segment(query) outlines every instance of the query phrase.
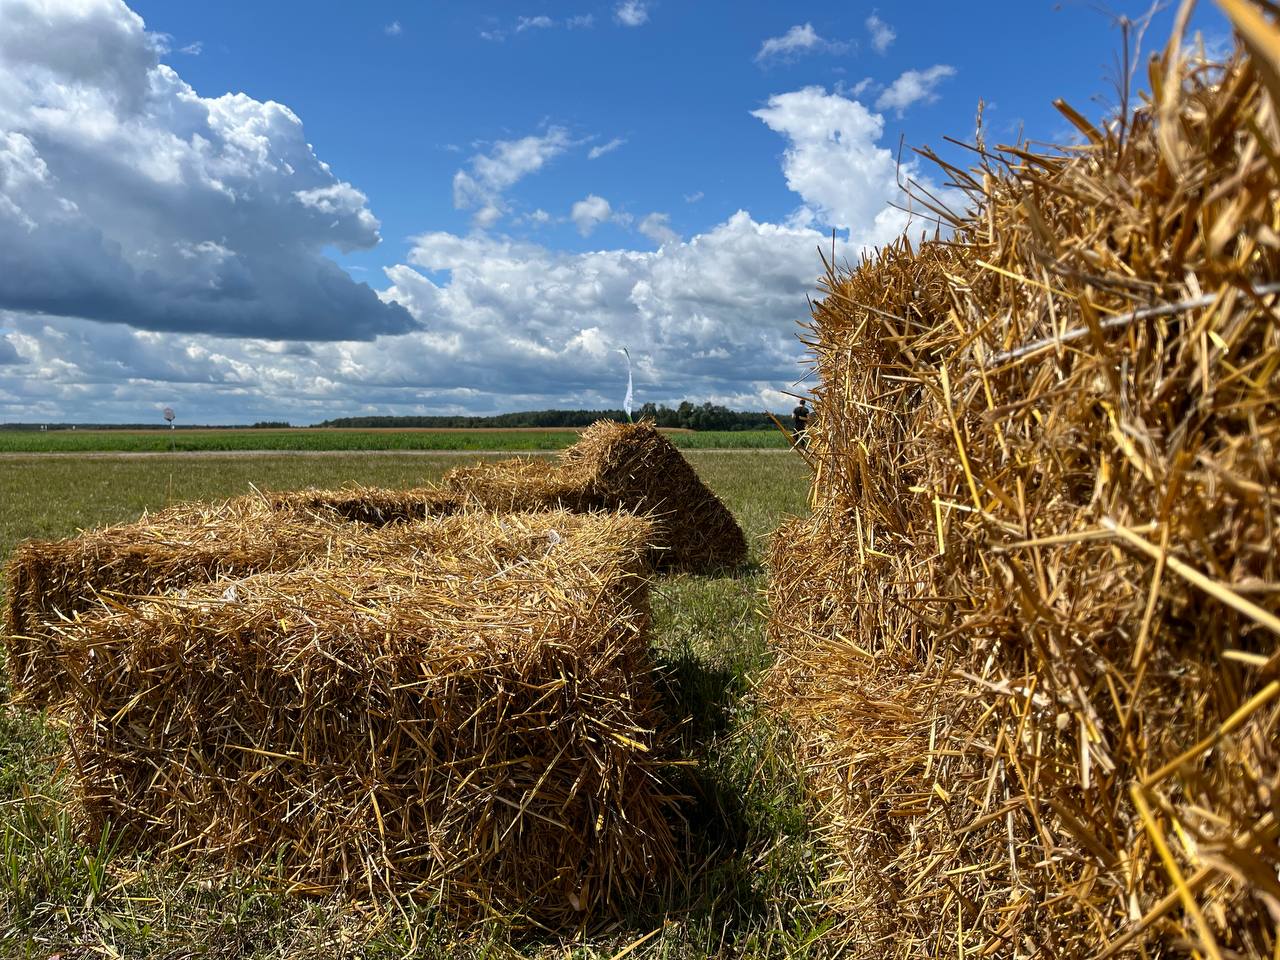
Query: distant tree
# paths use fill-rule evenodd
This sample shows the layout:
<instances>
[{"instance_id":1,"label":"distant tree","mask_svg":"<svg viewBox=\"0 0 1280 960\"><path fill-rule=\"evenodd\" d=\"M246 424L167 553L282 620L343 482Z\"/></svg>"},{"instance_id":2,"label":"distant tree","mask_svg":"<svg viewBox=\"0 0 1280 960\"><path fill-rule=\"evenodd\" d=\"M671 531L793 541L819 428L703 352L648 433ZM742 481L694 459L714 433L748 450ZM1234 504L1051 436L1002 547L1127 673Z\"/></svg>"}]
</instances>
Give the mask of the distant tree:
<instances>
[{"instance_id":1,"label":"distant tree","mask_svg":"<svg viewBox=\"0 0 1280 960\"><path fill-rule=\"evenodd\" d=\"M446 415L442 416L370 416L330 419L314 425L321 428L422 428L431 429L454 428L582 428L600 420L626 421L626 414L620 410L545 410L508 413L489 416ZM773 425L763 413L733 411L724 406L707 402L696 405L686 399L676 408L647 402L637 410L637 419L653 419L659 427L707 430L747 430L772 429Z\"/></svg>"},{"instance_id":2,"label":"distant tree","mask_svg":"<svg viewBox=\"0 0 1280 960\"><path fill-rule=\"evenodd\" d=\"M666 405L662 405L658 410L656 419L658 427L669 428L675 428L679 427L679 418L677 412Z\"/></svg>"}]
</instances>

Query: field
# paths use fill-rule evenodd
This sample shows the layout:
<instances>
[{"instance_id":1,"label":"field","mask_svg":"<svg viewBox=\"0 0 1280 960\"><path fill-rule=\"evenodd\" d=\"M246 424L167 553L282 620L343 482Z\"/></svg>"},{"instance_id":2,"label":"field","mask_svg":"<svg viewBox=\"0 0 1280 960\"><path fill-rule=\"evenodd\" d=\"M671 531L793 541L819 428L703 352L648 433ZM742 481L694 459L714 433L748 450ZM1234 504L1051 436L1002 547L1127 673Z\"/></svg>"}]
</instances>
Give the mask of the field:
<instances>
[{"instance_id":1,"label":"field","mask_svg":"<svg viewBox=\"0 0 1280 960\"><path fill-rule=\"evenodd\" d=\"M825 922L815 896L819 866L784 738L755 713L750 686L769 661L758 610L762 602L761 540L785 513L805 513L808 474L798 457L743 452L689 456L702 477L727 502L752 541L752 563L735 577L669 577L656 583L654 641L674 711L686 718L681 746L691 765L681 774L689 826L680 878L636 907L628 922L603 930L584 930L571 942L552 936L512 938L500 923L463 933L434 927L431 916L412 903L356 903L286 897L246 880L230 883L194 874L180 856L154 862L112 849L110 838L92 849L79 841L67 807L69 783L55 765L61 734L53 724L7 710L0 714L0 956L236 956L541 957L611 958L642 937L646 939L628 957L813 956ZM472 456L353 458L350 454L314 454L254 457L13 457L0 464L8 495L0 512L0 549L6 554L21 538L66 536L77 529L130 518L173 500L222 497L250 490L339 485L347 481L400 487L430 481Z\"/></svg>"},{"instance_id":2,"label":"field","mask_svg":"<svg viewBox=\"0 0 1280 960\"><path fill-rule=\"evenodd\" d=\"M0 453L171 452L292 451L555 451L574 444L580 431L575 429L476 429L454 430L412 429L359 430L294 428L288 429L90 430L26 431L0 429ZM683 449L786 449L787 439L778 431L672 431L663 431L675 445Z\"/></svg>"}]
</instances>

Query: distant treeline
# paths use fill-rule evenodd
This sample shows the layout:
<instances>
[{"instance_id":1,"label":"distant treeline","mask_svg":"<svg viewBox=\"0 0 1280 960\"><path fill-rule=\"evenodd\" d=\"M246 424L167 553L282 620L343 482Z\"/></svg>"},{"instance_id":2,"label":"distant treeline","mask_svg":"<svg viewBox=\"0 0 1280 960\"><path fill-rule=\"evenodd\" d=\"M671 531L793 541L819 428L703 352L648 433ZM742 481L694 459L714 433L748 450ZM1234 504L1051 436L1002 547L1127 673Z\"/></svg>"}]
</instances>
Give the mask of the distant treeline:
<instances>
[{"instance_id":1,"label":"distant treeline","mask_svg":"<svg viewBox=\"0 0 1280 960\"><path fill-rule=\"evenodd\" d=\"M379 416L339 418L318 423L317 427L358 429L395 428L459 429L528 428L572 428L585 427L601 419L620 421L627 420L623 410L544 410L509 413L491 416ZM765 414L732 411L723 406L707 403L697 406L686 400L676 408L647 403L634 412L635 419L654 419L659 427L727 431L768 429L774 426Z\"/></svg>"},{"instance_id":2,"label":"distant treeline","mask_svg":"<svg viewBox=\"0 0 1280 960\"><path fill-rule=\"evenodd\" d=\"M621 410L591 411L587 410L546 410L511 413L487 416L448 415L426 416L369 416L338 418L321 422L314 426L321 428L368 429L405 428L447 429L470 428L478 429L534 427L551 428L585 427L600 419L626 420L625 412Z\"/></svg>"},{"instance_id":3,"label":"distant treeline","mask_svg":"<svg viewBox=\"0 0 1280 960\"><path fill-rule=\"evenodd\" d=\"M706 402L696 406L687 400L674 409L666 406L656 406L651 403L644 404L638 412L638 418L654 419L659 427L671 427L701 430L733 431L775 429L775 425L767 415L762 412L733 411L723 406Z\"/></svg>"}]
</instances>

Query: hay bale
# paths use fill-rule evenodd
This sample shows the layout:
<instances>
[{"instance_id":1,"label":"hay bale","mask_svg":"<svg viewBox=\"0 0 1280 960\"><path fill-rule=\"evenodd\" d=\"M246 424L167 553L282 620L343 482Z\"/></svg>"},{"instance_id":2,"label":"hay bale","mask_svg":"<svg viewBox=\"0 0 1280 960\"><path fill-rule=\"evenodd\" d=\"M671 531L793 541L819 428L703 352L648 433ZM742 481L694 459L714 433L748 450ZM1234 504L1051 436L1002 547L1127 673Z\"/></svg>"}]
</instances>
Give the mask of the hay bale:
<instances>
[{"instance_id":1,"label":"hay bale","mask_svg":"<svg viewBox=\"0 0 1280 960\"><path fill-rule=\"evenodd\" d=\"M273 510L316 515L325 520L337 519L380 526L384 524L451 514L461 509L460 497L437 487L424 487L401 490L355 485L331 490L315 488L272 494L269 499Z\"/></svg>"},{"instance_id":2,"label":"hay bale","mask_svg":"<svg viewBox=\"0 0 1280 960\"><path fill-rule=\"evenodd\" d=\"M290 569L327 548L345 523L380 525L456 513L462 505L459 496L434 487L402 490L355 486L333 490L310 489L269 494L256 493L213 503L179 503L128 524L112 525L59 541L26 541L16 547L6 567L9 592L3 624L13 700L36 710L56 706L67 693L58 652L66 621L101 605L104 597L144 596L217 579Z\"/></svg>"},{"instance_id":3,"label":"hay bale","mask_svg":"<svg viewBox=\"0 0 1280 960\"><path fill-rule=\"evenodd\" d=\"M673 862L672 803L658 775L662 752L646 640L648 523L633 516L546 513L530 516L461 515L426 524L398 524L348 540L319 567L230 581L118 609L80 627L68 647L80 677L70 741L87 824L122 841L180 848L229 865L243 865L293 889L412 892L459 916L526 913L543 923L576 923L585 915L623 910Z\"/></svg>"},{"instance_id":4,"label":"hay bale","mask_svg":"<svg viewBox=\"0 0 1280 960\"><path fill-rule=\"evenodd\" d=\"M139 521L87 531L78 537L56 541L25 541L16 547L7 564L8 595L4 613L3 629L13 701L39 709L59 704L67 690L59 653L62 632L81 614L101 606L105 598L146 595L230 576L291 568L307 555L323 549L334 524L273 509L262 497L251 496L210 504L183 504L141 517Z\"/></svg>"},{"instance_id":5,"label":"hay bale","mask_svg":"<svg viewBox=\"0 0 1280 960\"><path fill-rule=\"evenodd\" d=\"M701 481L690 464L650 421L631 425L601 420L584 431L579 441L562 453L558 462L528 457L455 469L445 476L445 486L492 510L525 510L561 507L577 511L622 510L650 516L658 525L661 549L656 562L666 569L704 571L739 565L746 560L747 546L742 530L724 505Z\"/></svg>"},{"instance_id":6,"label":"hay bale","mask_svg":"<svg viewBox=\"0 0 1280 960\"><path fill-rule=\"evenodd\" d=\"M974 214L958 219L953 240L896 244L849 272L828 276L828 295L814 307L814 339L820 380L809 437L815 472L813 518L788 525L771 546L771 633L780 653L763 693L792 723L843 870L836 883L854 953L879 956L970 955L1275 957L1280 824L1280 690L1275 653L1280 627L1280 377L1280 333L1275 288L1280 188L1273 93L1276 63L1257 64L1241 51L1225 66L1182 57L1175 41L1154 73L1164 84L1154 106L1098 128L1065 109L1090 142L1085 148L1005 154L1007 165L951 172L969 194ZM1253 22L1275 50L1280 30Z\"/></svg>"},{"instance_id":7,"label":"hay bale","mask_svg":"<svg viewBox=\"0 0 1280 960\"><path fill-rule=\"evenodd\" d=\"M485 509L500 512L543 509L567 509L579 512L603 509L587 497L582 478L565 471L561 462L544 457L519 457L500 461L486 461L450 470L442 481L448 490Z\"/></svg>"}]
</instances>

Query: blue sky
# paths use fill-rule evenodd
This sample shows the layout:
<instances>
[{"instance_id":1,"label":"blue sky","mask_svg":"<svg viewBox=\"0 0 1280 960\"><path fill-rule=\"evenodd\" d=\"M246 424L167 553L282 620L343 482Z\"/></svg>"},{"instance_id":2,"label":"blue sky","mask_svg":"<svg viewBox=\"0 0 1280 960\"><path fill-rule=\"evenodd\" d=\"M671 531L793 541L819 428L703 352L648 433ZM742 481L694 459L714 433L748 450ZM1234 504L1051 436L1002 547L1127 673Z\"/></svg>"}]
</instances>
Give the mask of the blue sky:
<instances>
[{"instance_id":1,"label":"blue sky","mask_svg":"<svg viewBox=\"0 0 1280 960\"><path fill-rule=\"evenodd\" d=\"M844 257L928 225L895 210L894 159L900 140L960 156L942 137L971 138L977 102L984 99L989 143L1070 136L1052 101L1061 96L1092 117L1114 107L1119 31L1092 3L887 4L613 0L606 2L193 3L164 0L0 0L0 420L146 421L168 403L204 423L286 418L302 424L332 416L618 405L623 345L637 358L637 401L713 400L744 408L785 405L781 392L803 375L795 333L821 265L815 247L836 228ZM1228 28L1210 3L1192 21L1212 49L1226 48ZM1164 11L1147 30L1148 52L1167 40L1172 13ZM1139 16L1147 5L1115 3L1115 11ZM915 162L913 176L937 180L927 166Z\"/></svg>"}]
</instances>

